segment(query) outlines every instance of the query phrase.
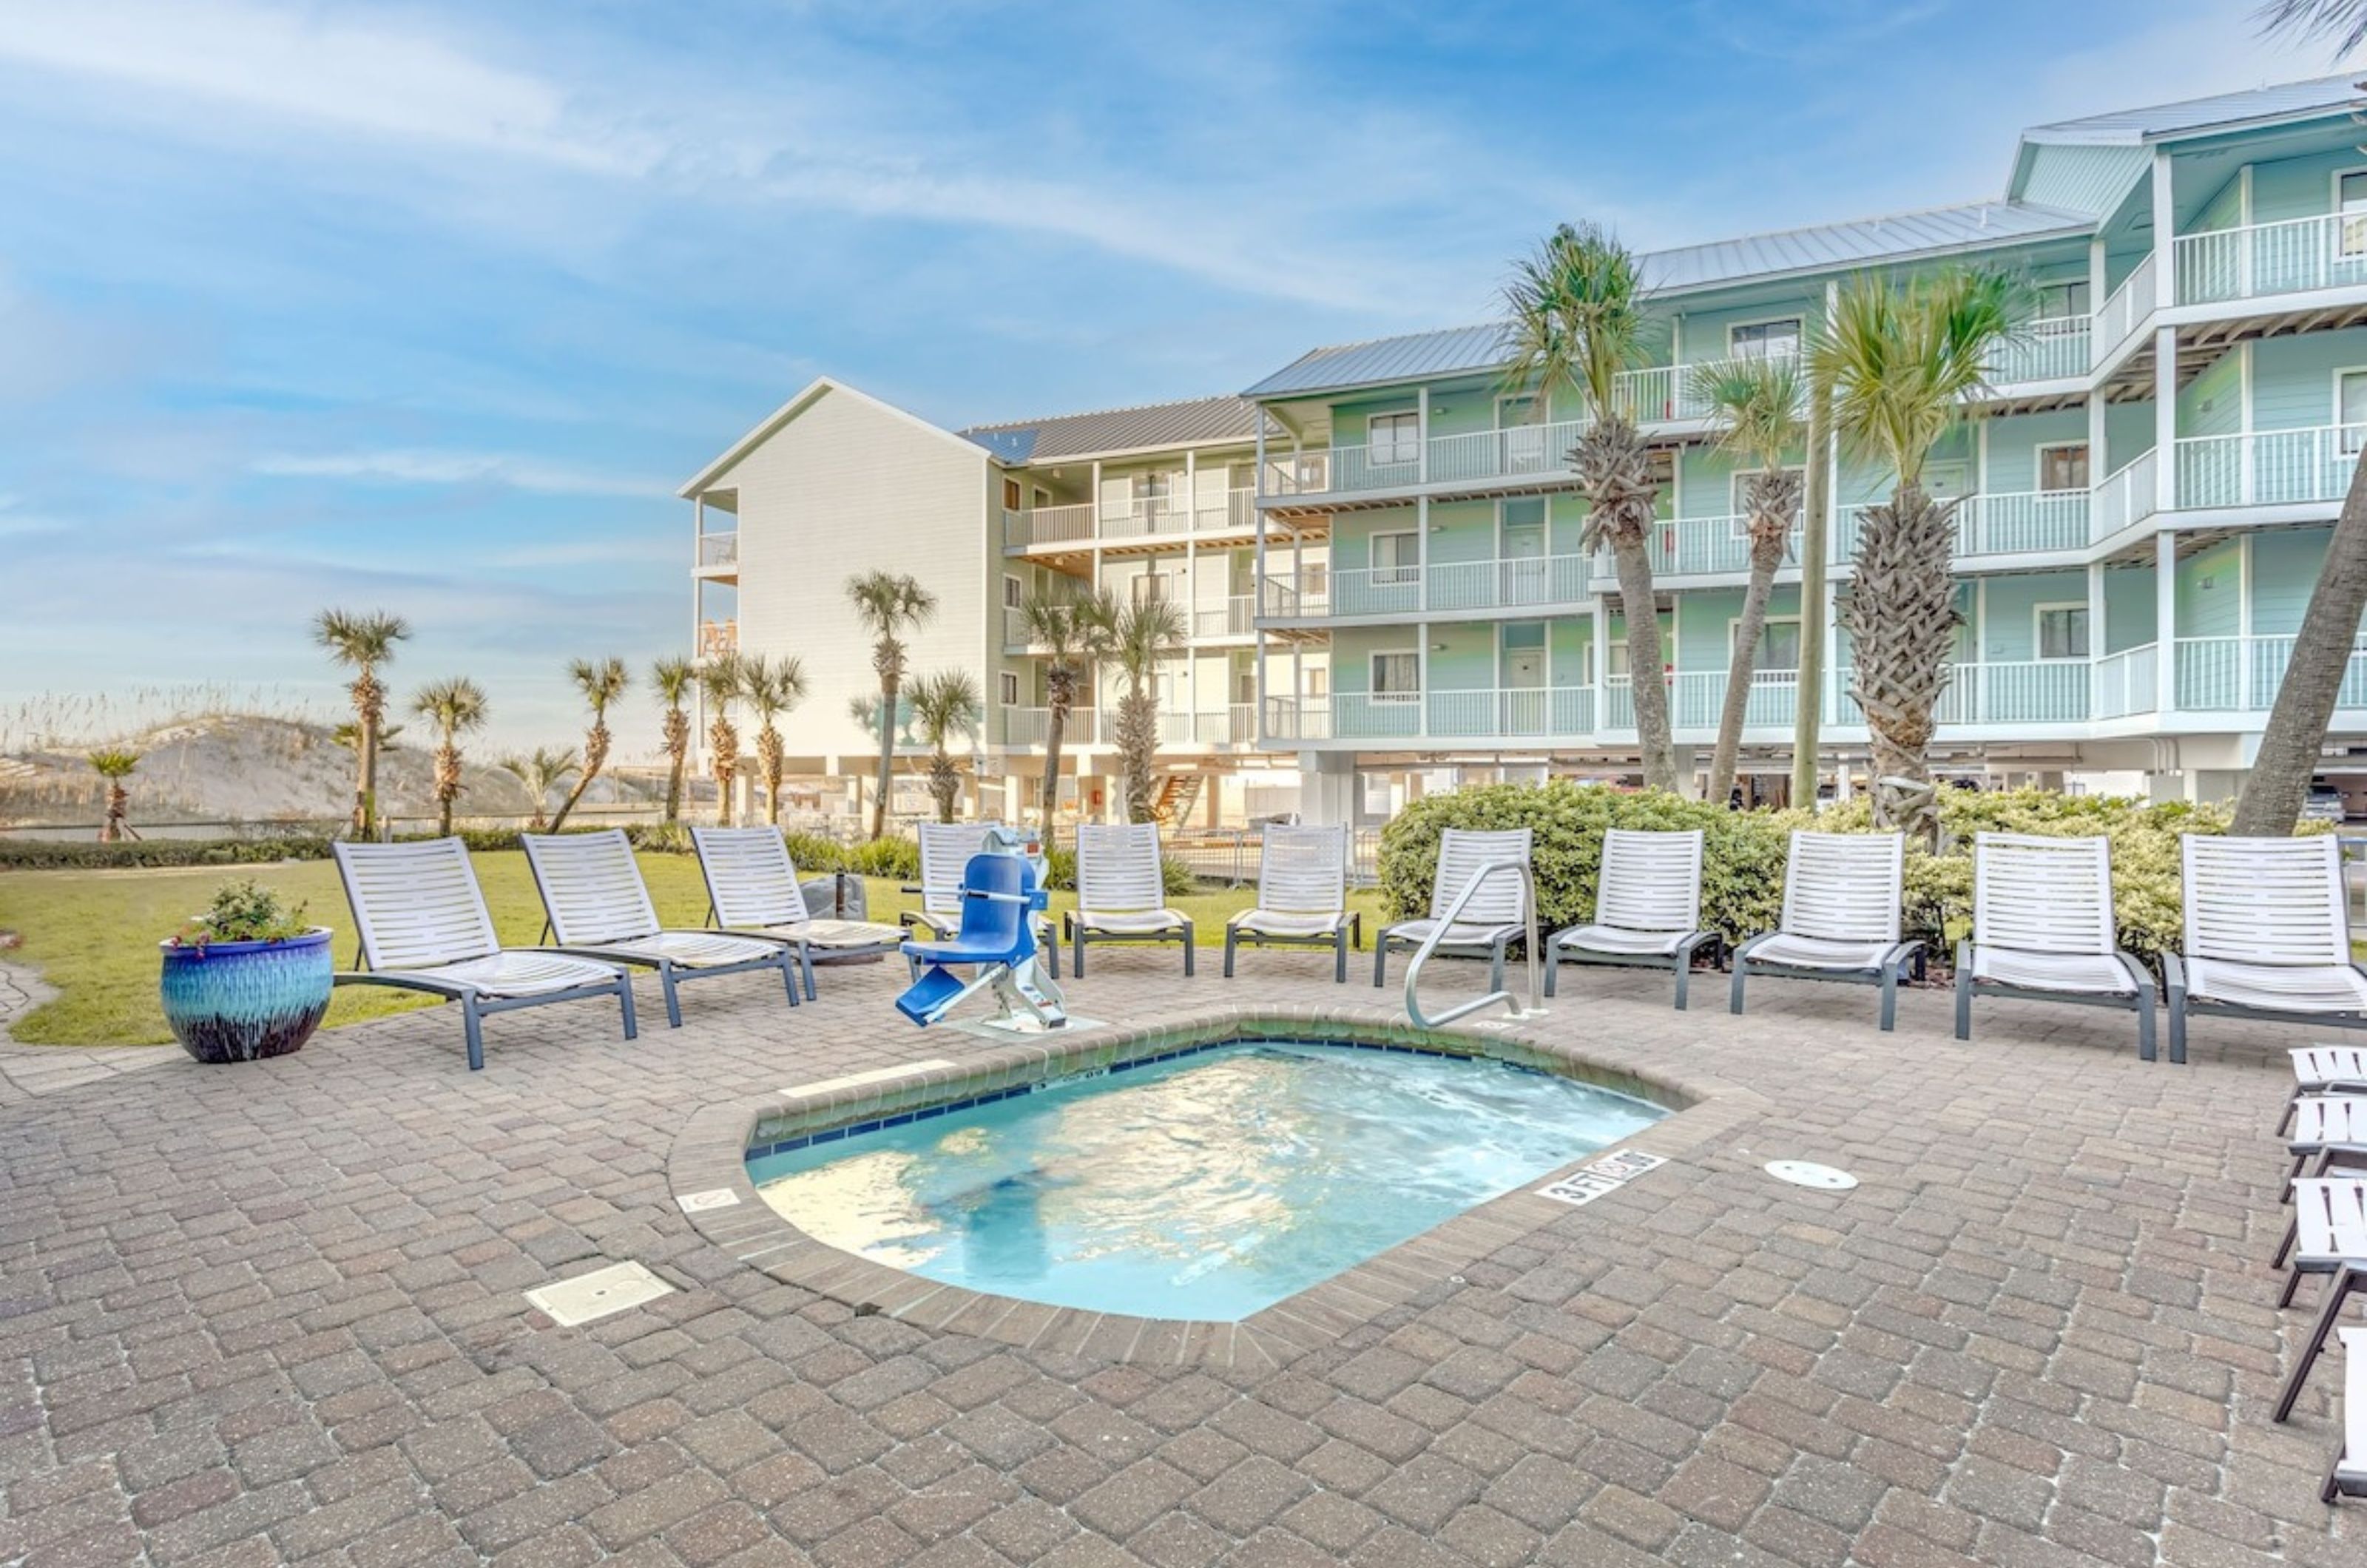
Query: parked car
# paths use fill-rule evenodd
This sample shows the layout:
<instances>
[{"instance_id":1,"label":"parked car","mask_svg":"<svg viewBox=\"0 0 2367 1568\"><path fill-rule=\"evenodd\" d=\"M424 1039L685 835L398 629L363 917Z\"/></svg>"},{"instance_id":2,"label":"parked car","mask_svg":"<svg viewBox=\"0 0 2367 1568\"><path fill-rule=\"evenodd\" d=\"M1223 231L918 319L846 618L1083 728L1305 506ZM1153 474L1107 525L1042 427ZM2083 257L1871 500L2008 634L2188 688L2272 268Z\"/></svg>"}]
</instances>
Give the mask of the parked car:
<instances>
[{"instance_id":1,"label":"parked car","mask_svg":"<svg viewBox=\"0 0 2367 1568\"><path fill-rule=\"evenodd\" d=\"M2338 789L2328 784L2316 784L2309 788L2301 814L2304 820L2318 820L2341 824L2347 816L2343 794Z\"/></svg>"}]
</instances>

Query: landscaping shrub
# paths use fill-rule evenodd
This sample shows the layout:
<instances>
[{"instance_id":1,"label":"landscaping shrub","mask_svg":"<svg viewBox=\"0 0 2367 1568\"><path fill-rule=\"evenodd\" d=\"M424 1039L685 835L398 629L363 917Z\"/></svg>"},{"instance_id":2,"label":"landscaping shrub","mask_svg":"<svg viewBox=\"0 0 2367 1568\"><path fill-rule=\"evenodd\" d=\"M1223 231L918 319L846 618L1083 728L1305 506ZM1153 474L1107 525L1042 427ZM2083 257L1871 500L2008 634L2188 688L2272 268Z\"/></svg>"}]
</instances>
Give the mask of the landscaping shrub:
<instances>
[{"instance_id":1,"label":"landscaping shrub","mask_svg":"<svg viewBox=\"0 0 2367 1568\"><path fill-rule=\"evenodd\" d=\"M1076 887L1076 857L1073 849L1050 848L1045 855L1045 886L1049 890L1074 891ZM1192 896L1201 890L1198 876L1188 863L1172 856L1162 857L1162 895L1170 898Z\"/></svg>"},{"instance_id":2,"label":"landscaping shrub","mask_svg":"<svg viewBox=\"0 0 2367 1568\"><path fill-rule=\"evenodd\" d=\"M784 834L789 858L801 876L824 874L846 869L846 847L835 840L814 834L790 831Z\"/></svg>"},{"instance_id":3,"label":"landscaping shrub","mask_svg":"<svg viewBox=\"0 0 2367 1568\"><path fill-rule=\"evenodd\" d=\"M304 836L226 840L157 840L108 843L88 840L0 840L0 870L153 868L272 863L286 860L326 860L331 840L323 836Z\"/></svg>"},{"instance_id":4,"label":"landscaping shrub","mask_svg":"<svg viewBox=\"0 0 2367 1568\"><path fill-rule=\"evenodd\" d=\"M1704 830L1703 922L1732 942L1774 928L1781 915L1783 873L1789 833L1795 829L1871 832L1871 807L1861 800L1814 814L1804 810L1738 812L1663 794L1634 794L1558 781L1541 785L1501 784L1428 796L1407 808L1384 829L1379 882L1394 919L1427 914L1441 829L1532 829L1540 929L1548 931L1591 918L1594 909L1604 828ZM1943 850L1935 856L1909 847L1904 871L1903 931L1927 942L1943 960L1971 930L1974 840L1983 830L2064 837L2107 836L2111 840L2119 942L2148 961L2178 942L2180 928L2179 839L2187 832L2225 833L2231 815L2226 807L2062 795L2049 791L1980 792L1951 790L1942 795Z\"/></svg>"},{"instance_id":5,"label":"landscaping shrub","mask_svg":"<svg viewBox=\"0 0 2367 1568\"><path fill-rule=\"evenodd\" d=\"M915 884L921 876L920 852L916 840L891 835L855 845L845 852L844 869L863 875Z\"/></svg>"}]
</instances>

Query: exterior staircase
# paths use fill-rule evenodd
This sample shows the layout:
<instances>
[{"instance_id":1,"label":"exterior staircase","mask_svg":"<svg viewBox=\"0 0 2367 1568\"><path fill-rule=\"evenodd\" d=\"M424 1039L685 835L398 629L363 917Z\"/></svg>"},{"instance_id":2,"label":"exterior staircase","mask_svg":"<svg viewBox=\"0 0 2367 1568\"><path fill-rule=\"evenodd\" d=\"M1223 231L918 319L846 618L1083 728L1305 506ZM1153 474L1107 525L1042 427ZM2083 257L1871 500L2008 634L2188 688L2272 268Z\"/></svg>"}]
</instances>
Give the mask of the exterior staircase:
<instances>
[{"instance_id":1,"label":"exterior staircase","mask_svg":"<svg viewBox=\"0 0 2367 1568\"><path fill-rule=\"evenodd\" d=\"M1198 772L1167 774L1152 809L1153 818L1161 826L1172 827L1190 815L1200 796L1205 784L1205 775Z\"/></svg>"}]
</instances>

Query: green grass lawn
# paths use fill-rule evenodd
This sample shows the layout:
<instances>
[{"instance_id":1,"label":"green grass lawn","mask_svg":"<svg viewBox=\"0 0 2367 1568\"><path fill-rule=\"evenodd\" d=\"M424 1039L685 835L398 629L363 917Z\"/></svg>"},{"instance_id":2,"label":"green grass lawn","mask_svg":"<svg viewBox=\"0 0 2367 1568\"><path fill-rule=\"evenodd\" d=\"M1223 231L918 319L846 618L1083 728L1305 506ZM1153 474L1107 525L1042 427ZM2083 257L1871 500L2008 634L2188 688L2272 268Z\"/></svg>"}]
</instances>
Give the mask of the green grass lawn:
<instances>
[{"instance_id":1,"label":"green grass lawn","mask_svg":"<svg viewBox=\"0 0 2367 1568\"><path fill-rule=\"evenodd\" d=\"M12 1026L18 1041L59 1045L110 1045L170 1043L170 1036L157 1005L158 943L210 901L213 888L231 877L249 874L307 906L310 919L337 929L337 962L347 966L355 954L351 919L331 862L304 862L254 867L108 871L17 872L0 874L0 929L19 932L24 945L11 957L34 965L62 995ZM482 852L472 857L498 931L505 944L531 945L539 936L543 918L522 852ZM701 924L707 905L696 862L687 856L648 854L639 858L662 921L690 927ZM340 987L326 1021L334 1027L435 1002L383 987ZM1251 903L1251 888L1208 892L1174 902L1196 921L1206 953L1219 952L1224 919ZM868 896L873 918L889 921L918 901L892 882L871 880ZM1352 892L1351 908L1364 911L1367 941L1380 918L1376 894ZM1054 910L1074 907L1073 895L1054 894Z\"/></svg>"}]
</instances>

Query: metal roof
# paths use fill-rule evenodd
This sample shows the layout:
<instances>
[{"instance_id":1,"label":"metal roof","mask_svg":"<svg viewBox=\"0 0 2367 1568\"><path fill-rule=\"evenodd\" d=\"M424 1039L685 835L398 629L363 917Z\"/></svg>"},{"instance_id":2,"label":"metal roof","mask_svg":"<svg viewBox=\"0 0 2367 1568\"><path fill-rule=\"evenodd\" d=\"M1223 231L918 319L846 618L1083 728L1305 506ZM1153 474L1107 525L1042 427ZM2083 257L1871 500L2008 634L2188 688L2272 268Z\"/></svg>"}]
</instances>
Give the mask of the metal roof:
<instances>
[{"instance_id":1,"label":"metal roof","mask_svg":"<svg viewBox=\"0 0 2367 1568\"><path fill-rule=\"evenodd\" d=\"M955 433L982 447L1008 466L1216 442L1248 441L1254 437L1258 412L1254 404L1239 396L1228 396L1123 408L1041 419L974 426Z\"/></svg>"},{"instance_id":2,"label":"metal roof","mask_svg":"<svg viewBox=\"0 0 2367 1568\"><path fill-rule=\"evenodd\" d=\"M2367 107L2357 73L2353 73L2067 120L2031 128L2022 133L2023 141L2132 144L2208 132L2262 121L2282 120Z\"/></svg>"},{"instance_id":3,"label":"metal roof","mask_svg":"<svg viewBox=\"0 0 2367 1568\"><path fill-rule=\"evenodd\" d=\"M2087 214L2033 204L1991 201L1772 232L1643 254L1638 260L1646 288L1657 293L1679 292L2021 243L2055 235L2087 234L2094 220ZM1489 323L1316 349L1251 388L1244 396L1259 398L1401 382L1495 369L1510 357L1504 325Z\"/></svg>"}]
</instances>

